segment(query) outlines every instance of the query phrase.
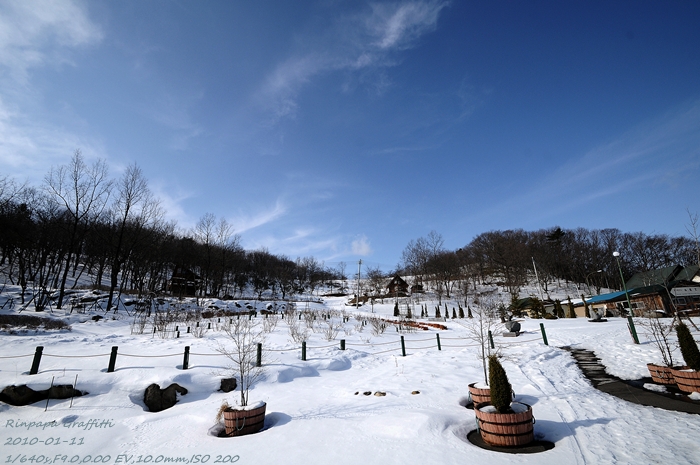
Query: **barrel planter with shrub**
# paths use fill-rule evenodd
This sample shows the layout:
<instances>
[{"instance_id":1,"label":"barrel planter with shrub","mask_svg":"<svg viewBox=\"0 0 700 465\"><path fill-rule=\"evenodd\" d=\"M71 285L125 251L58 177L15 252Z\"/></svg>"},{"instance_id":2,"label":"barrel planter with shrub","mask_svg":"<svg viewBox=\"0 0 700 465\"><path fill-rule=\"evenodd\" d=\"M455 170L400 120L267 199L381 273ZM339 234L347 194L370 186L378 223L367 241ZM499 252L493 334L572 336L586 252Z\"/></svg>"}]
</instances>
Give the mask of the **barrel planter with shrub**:
<instances>
[{"instance_id":1,"label":"barrel planter with shrub","mask_svg":"<svg viewBox=\"0 0 700 465\"><path fill-rule=\"evenodd\" d=\"M245 407L234 408L230 407L222 409L221 412L224 422L225 432L226 437L233 437L256 433L263 429L266 410L266 403L262 401Z\"/></svg>"},{"instance_id":2,"label":"barrel planter with shrub","mask_svg":"<svg viewBox=\"0 0 700 465\"><path fill-rule=\"evenodd\" d=\"M676 369L672 369L672 374L674 378L674 381L678 388L680 390L687 393L700 392L700 372L689 369Z\"/></svg>"},{"instance_id":3,"label":"barrel planter with shrub","mask_svg":"<svg viewBox=\"0 0 700 465\"><path fill-rule=\"evenodd\" d=\"M518 402L512 402L512 395L513 391L506 374L497 356L493 355L489 357L490 402L479 403L474 406L474 410L481 437L485 442L494 446L524 446L534 441L534 419L532 409L530 405Z\"/></svg>"},{"instance_id":4,"label":"barrel planter with shrub","mask_svg":"<svg viewBox=\"0 0 700 465\"><path fill-rule=\"evenodd\" d=\"M672 372L678 387L681 391L690 393L695 392L700 392L700 351L688 327L681 321L676 327L676 331L681 352L684 359L689 369L673 369Z\"/></svg>"},{"instance_id":5,"label":"barrel planter with shrub","mask_svg":"<svg viewBox=\"0 0 700 465\"><path fill-rule=\"evenodd\" d=\"M477 418L480 433L483 440L490 445L505 447L526 445L534 441L534 419L531 406L520 402L512 402L510 405L511 412L499 413L495 407L488 402L475 405L474 411Z\"/></svg>"},{"instance_id":6,"label":"barrel planter with shrub","mask_svg":"<svg viewBox=\"0 0 700 465\"><path fill-rule=\"evenodd\" d=\"M671 385L676 384L676 382L671 369L676 368L681 369L686 367L670 367L663 365L659 365L652 363L648 363L647 367L651 376L652 380L656 383L667 385Z\"/></svg>"},{"instance_id":7,"label":"barrel planter with shrub","mask_svg":"<svg viewBox=\"0 0 700 465\"><path fill-rule=\"evenodd\" d=\"M490 402L490 390L488 386L484 387L477 387L477 383L472 383L468 385L469 392L472 401L475 405L484 402Z\"/></svg>"}]
</instances>

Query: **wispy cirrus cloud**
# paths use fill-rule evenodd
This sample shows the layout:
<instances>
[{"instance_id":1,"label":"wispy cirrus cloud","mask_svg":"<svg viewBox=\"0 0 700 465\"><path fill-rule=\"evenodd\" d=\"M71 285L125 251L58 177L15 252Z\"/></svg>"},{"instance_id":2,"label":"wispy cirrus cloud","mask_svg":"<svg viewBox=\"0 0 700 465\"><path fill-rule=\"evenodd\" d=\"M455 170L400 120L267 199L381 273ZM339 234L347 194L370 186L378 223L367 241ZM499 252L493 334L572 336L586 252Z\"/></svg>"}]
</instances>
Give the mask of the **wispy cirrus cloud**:
<instances>
[{"instance_id":1,"label":"wispy cirrus cloud","mask_svg":"<svg viewBox=\"0 0 700 465\"><path fill-rule=\"evenodd\" d=\"M556 218L560 215L574 211L588 212L603 208L618 208L645 201L640 198L628 199L624 196L634 191L638 195L666 195L670 199L681 199L687 192L687 187L696 185L700 163L700 99L677 107L657 117L643 123L607 143L602 144L579 157L542 176L533 189L521 193L515 198L510 198L482 213L489 217L493 211L506 212L515 217L525 211L531 219Z\"/></svg>"},{"instance_id":2,"label":"wispy cirrus cloud","mask_svg":"<svg viewBox=\"0 0 700 465\"><path fill-rule=\"evenodd\" d=\"M277 199L274 206L251 215L241 215L234 218L230 219L230 223L238 234L263 226L278 219L286 213L287 209L281 199Z\"/></svg>"},{"instance_id":3,"label":"wispy cirrus cloud","mask_svg":"<svg viewBox=\"0 0 700 465\"><path fill-rule=\"evenodd\" d=\"M49 2L26 0L7 0L0 3L0 162L11 169L14 176L32 179L43 174L42 170L70 156L76 148L82 148L86 156L102 156L103 150L100 143L91 138L72 133L63 126L47 123L40 115L43 95L31 85L32 71L38 68L72 63L71 54L74 50L99 44L103 37L102 29L89 18L84 5L72 0L58 0Z\"/></svg>"},{"instance_id":4,"label":"wispy cirrus cloud","mask_svg":"<svg viewBox=\"0 0 700 465\"><path fill-rule=\"evenodd\" d=\"M414 1L388 4L374 4L366 11L337 18L327 30L317 37L308 37L301 41L306 44L303 49L279 64L265 80L257 96L259 104L272 114L273 122L294 115L298 106L298 95L302 88L316 76L333 71L348 71L352 72L389 67L398 63L396 53L415 46L420 37L436 28L439 14L449 3L441 1ZM380 94L389 85L385 76L380 73L375 87Z\"/></svg>"},{"instance_id":5,"label":"wispy cirrus cloud","mask_svg":"<svg viewBox=\"0 0 700 465\"><path fill-rule=\"evenodd\" d=\"M372 5L372 13L366 20L366 26L371 35L377 38L373 45L382 50L404 49L411 48L416 40L422 35L435 29L440 11L447 6L447 2L421 2L420 1L394 4L378 4Z\"/></svg>"},{"instance_id":6,"label":"wispy cirrus cloud","mask_svg":"<svg viewBox=\"0 0 700 465\"><path fill-rule=\"evenodd\" d=\"M25 82L30 68L41 66L48 62L65 62L70 60L66 52L72 48L92 45L100 41L103 35L99 27L89 19L85 10L79 3L71 0L59 0L48 2L25 0L7 0L0 3L0 67L15 80Z\"/></svg>"}]
</instances>

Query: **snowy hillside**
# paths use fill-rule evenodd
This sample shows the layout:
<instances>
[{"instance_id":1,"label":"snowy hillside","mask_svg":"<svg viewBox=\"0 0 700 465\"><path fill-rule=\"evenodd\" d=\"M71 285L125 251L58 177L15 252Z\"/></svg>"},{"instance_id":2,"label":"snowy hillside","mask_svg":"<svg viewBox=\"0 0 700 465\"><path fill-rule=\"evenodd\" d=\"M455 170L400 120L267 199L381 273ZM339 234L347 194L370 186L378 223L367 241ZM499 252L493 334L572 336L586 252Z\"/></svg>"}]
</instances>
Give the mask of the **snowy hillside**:
<instances>
[{"instance_id":1,"label":"snowy hillside","mask_svg":"<svg viewBox=\"0 0 700 465\"><path fill-rule=\"evenodd\" d=\"M281 318L282 304L249 300L204 302L205 307L215 304L218 310L253 308L259 312L253 320L266 329L264 344L265 376L250 390L250 400L268 403L264 430L258 434L235 438L217 438L216 412L224 399L234 404L239 393L218 391L228 360L216 351L219 344L229 345L221 328L227 318L216 316L169 324L166 331L154 330L150 320L142 327L122 309L116 316L98 311L68 314L68 310L55 310L51 316L71 324L71 330L3 330L0 358L0 387L27 384L34 389L46 389L52 384L73 384L90 394L72 399L44 401L20 408L0 403L3 463L130 463L385 464L531 463L542 464L662 463L672 456L677 463L700 463L700 416L673 412L627 403L592 388L562 345L593 349L611 373L629 380L648 376L646 362L660 362L660 355L641 331L642 345L633 345L624 319L611 318L607 323L591 324L586 319L522 320L523 334L518 338L493 337L503 353L505 368L519 400L533 406L536 438L554 442L554 449L538 454L516 456L479 449L465 438L475 427L474 411L467 409L467 384L484 380L477 342L469 338L471 319L447 319L444 329L432 328L411 332L387 322L383 334L374 317L393 320L394 301L375 302L373 315L365 305L358 310L345 305L347 298L336 297L317 302L296 302L297 320ZM189 390L173 408L155 414L147 411L142 399L145 388L153 382L165 387L175 382ZM37 345L44 348L38 374L28 375ZM119 347L114 373L107 373L110 351ZM189 369L182 369L185 346L190 347ZM307 360L302 362L300 337L307 341ZM543 344L539 323L545 324L549 346ZM316 316L316 321L300 314L307 306ZM0 310L0 315L17 314L17 306ZM259 311L269 307L279 313L265 317ZM0 299L0 306L13 291L9 285ZM21 315L41 315L29 307ZM405 341L406 356L402 356L401 335ZM340 350L340 339L345 340L346 350ZM96 321L91 318L96 314L106 318Z\"/></svg>"}]
</instances>

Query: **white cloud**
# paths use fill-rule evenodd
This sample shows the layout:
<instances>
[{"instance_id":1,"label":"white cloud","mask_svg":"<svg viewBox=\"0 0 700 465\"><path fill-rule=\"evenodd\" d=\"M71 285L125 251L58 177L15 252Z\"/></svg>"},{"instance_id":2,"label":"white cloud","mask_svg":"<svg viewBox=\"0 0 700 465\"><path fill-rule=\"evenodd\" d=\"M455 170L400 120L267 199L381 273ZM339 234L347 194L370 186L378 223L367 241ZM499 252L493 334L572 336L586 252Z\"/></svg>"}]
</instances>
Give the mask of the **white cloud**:
<instances>
[{"instance_id":1,"label":"white cloud","mask_svg":"<svg viewBox=\"0 0 700 465\"><path fill-rule=\"evenodd\" d=\"M174 187L172 183L166 183L159 179L150 182L151 189L155 197L159 200L161 205L166 213L167 220L176 221L179 227L185 230L191 229L197 222L186 213L182 203L193 196L193 192Z\"/></svg>"},{"instance_id":2,"label":"white cloud","mask_svg":"<svg viewBox=\"0 0 700 465\"><path fill-rule=\"evenodd\" d=\"M49 61L67 61L68 59L64 52L71 48L90 45L99 42L102 38L102 33L99 27L90 21L84 9L72 0L54 0L49 2L25 0L7 0L0 3L0 67L5 68L13 78L25 82L29 68L40 66Z\"/></svg>"},{"instance_id":3,"label":"white cloud","mask_svg":"<svg viewBox=\"0 0 700 465\"><path fill-rule=\"evenodd\" d=\"M352 242L351 246L353 254L361 256L367 256L371 254L372 250L370 246L368 238L364 235L361 236L354 240Z\"/></svg>"},{"instance_id":4,"label":"white cloud","mask_svg":"<svg viewBox=\"0 0 700 465\"><path fill-rule=\"evenodd\" d=\"M297 97L302 87L315 76L324 73L342 70L356 71L389 67L399 63L391 56L394 52L412 48L421 36L435 29L440 11L447 6L447 2L415 1L407 3L373 5L369 11L361 14L341 18L319 37L306 38L307 48L295 54L276 67L264 82L262 89L258 93L258 101L266 110L271 111L274 121L294 115L298 107ZM377 73L378 82L371 84L379 94L389 86L388 78L382 73Z\"/></svg>"},{"instance_id":5,"label":"white cloud","mask_svg":"<svg viewBox=\"0 0 700 465\"><path fill-rule=\"evenodd\" d=\"M413 2L390 5L386 4L377 4L372 7L373 13L367 20L368 29L378 38L376 44L381 50L394 49L402 49L409 48L417 38L426 33L435 29L440 11L447 6L446 2L417 2Z\"/></svg>"},{"instance_id":6,"label":"white cloud","mask_svg":"<svg viewBox=\"0 0 700 465\"><path fill-rule=\"evenodd\" d=\"M90 20L83 5L71 0L40 1L24 0L9 0L0 2L0 164L11 169L14 176L35 181L40 180L50 166L67 161L74 151L79 147L87 157L103 157L104 152L100 143L89 137L74 134L62 127L47 123L31 112L32 108L41 106L42 96L30 85L31 70L51 64L70 63L70 51L76 48L89 46L98 43L103 37L99 27Z\"/></svg>"},{"instance_id":7,"label":"white cloud","mask_svg":"<svg viewBox=\"0 0 700 465\"><path fill-rule=\"evenodd\" d=\"M286 209L281 200L279 198L272 208L259 212L251 216L244 215L230 220L230 224L232 224L237 234L239 234L252 229L257 228L273 221L279 218L286 213Z\"/></svg>"},{"instance_id":8,"label":"white cloud","mask_svg":"<svg viewBox=\"0 0 700 465\"><path fill-rule=\"evenodd\" d=\"M526 212L530 219L553 218L572 211L585 211L605 205L605 199L611 199L607 204L614 205L620 203L628 192L655 191L659 196L658 186L669 190L669 197L682 197L685 193L678 187L695 185L700 164L700 99L675 108L665 114L639 125L608 143L599 146L548 174L534 183L535 187L482 212L484 218L492 217L495 210L501 215L514 216Z\"/></svg>"}]
</instances>

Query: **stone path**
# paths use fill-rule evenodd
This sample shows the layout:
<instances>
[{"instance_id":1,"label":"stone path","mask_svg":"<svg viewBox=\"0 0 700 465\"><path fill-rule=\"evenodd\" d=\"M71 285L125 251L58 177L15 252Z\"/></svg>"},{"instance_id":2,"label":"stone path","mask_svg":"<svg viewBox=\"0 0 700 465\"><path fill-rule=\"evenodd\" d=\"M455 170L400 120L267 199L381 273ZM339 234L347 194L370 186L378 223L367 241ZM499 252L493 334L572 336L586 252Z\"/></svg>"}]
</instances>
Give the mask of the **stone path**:
<instances>
[{"instance_id":1,"label":"stone path","mask_svg":"<svg viewBox=\"0 0 700 465\"><path fill-rule=\"evenodd\" d=\"M651 406L668 410L696 414L700 414L700 401L694 401L673 387L667 387L667 394L642 388L645 383L653 383L650 377L632 381L626 381L607 373L599 358L592 351L568 347L562 347L562 349L569 351L583 373L597 389L627 401L647 406Z\"/></svg>"}]
</instances>

